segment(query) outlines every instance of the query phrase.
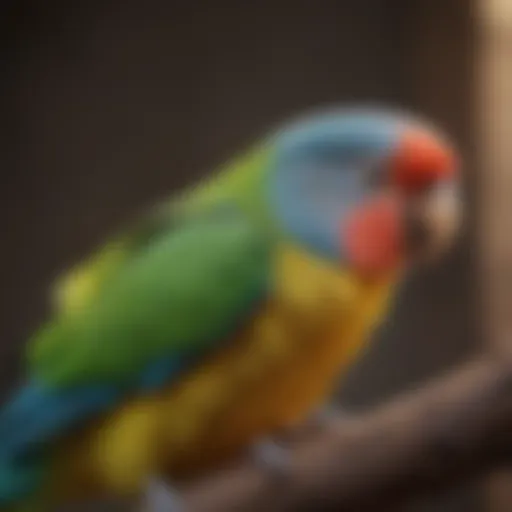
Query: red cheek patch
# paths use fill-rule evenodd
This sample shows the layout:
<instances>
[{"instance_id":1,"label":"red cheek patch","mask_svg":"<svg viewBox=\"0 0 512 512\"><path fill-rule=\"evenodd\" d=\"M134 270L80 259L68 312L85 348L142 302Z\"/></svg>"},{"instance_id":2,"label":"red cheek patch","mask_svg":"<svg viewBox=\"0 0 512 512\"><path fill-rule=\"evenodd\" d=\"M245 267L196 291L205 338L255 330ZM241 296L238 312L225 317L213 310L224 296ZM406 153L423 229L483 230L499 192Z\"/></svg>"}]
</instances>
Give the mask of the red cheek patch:
<instances>
[{"instance_id":1,"label":"red cheek patch","mask_svg":"<svg viewBox=\"0 0 512 512\"><path fill-rule=\"evenodd\" d=\"M342 226L342 239L346 254L350 262L357 270L366 275L374 275L392 270L398 266L402 260L404 252L404 228L402 220L403 216L399 201L395 198L388 196L380 196L371 199L353 210Z\"/></svg>"}]
</instances>

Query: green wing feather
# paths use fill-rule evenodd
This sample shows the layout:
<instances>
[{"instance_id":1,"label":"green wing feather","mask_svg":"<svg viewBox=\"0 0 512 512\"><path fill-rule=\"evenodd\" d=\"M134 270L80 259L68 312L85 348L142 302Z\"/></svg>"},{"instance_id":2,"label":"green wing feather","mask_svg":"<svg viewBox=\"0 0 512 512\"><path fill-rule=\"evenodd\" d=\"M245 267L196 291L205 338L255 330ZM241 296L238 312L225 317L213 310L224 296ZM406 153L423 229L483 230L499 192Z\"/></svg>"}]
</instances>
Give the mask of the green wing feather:
<instances>
[{"instance_id":1,"label":"green wing feather","mask_svg":"<svg viewBox=\"0 0 512 512\"><path fill-rule=\"evenodd\" d=\"M175 218L167 205L162 205L143 216L141 220L124 232L118 235L89 259L73 268L58 279L52 289L52 296L57 313L65 314L79 311L93 300L102 288L116 273L127 262L150 244L155 237L172 229L176 223Z\"/></svg>"},{"instance_id":2,"label":"green wing feather","mask_svg":"<svg viewBox=\"0 0 512 512\"><path fill-rule=\"evenodd\" d=\"M95 298L105 283L139 250L147 246L155 235L172 228L177 218L200 215L212 208L227 202L236 204L238 208L266 230L272 223L268 216L268 212L263 200L262 187L273 153L268 147L261 146L241 157L236 158L200 186L185 191L180 196L160 205L142 218L139 222L117 237L91 258L80 264L64 274L55 284L52 291L53 301L58 313L78 312Z\"/></svg>"},{"instance_id":3,"label":"green wing feather","mask_svg":"<svg viewBox=\"0 0 512 512\"><path fill-rule=\"evenodd\" d=\"M58 315L36 335L29 347L29 364L31 373L51 384L61 386L92 382L127 383L156 358L185 352L202 353L217 346L250 314L255 301L264 297L268 286L270 246L268 239L259 229L237 210L227 208L215 213L180 220L178 227L151 233L146 243L117 256L119 260L111 255L109 275L94 292L94 300L83 300L81 307L71 315ZM125 240L125 249L131 245Z\"/></svg>"}]
</instances>

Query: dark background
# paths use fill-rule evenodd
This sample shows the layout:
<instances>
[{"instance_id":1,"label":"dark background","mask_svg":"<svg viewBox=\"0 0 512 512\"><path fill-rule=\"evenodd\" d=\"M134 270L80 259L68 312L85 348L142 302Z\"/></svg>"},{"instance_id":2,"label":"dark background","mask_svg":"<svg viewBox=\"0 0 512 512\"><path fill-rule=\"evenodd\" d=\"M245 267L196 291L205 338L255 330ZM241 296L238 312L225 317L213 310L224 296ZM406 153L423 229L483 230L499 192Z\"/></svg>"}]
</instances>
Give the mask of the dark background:
<instances>
[{"instance_id":1,"label":"dark background","mask_svg":"<svg viewBox=\"0 0 512 512\"><path fill-rule=\"evenodd\" d=\"M5 105L4 124L3 176L0 195L3 240L0 253L0 394L17 381L20 344L45 315L47 287L58 272L95 247L124 221L180 185L188 183L245 146L276 123L310 106L358 100L392 103L419 110L445 126L472 162L472 119L471 86L474 32L467 0L366 0L283 2L170 2L165 0L64 2L6 1L2 6L1 92ZM469 235L446 263L407 284L402 301L378 342L349 378L341 396L351 408L366 407L463 359L480 341L474 313L472 258ZM421 510L455 512L477 510L475 494L459 492L429 501ZM467 187L471 194L471 167Z\"/></svg>"}]
</instances>

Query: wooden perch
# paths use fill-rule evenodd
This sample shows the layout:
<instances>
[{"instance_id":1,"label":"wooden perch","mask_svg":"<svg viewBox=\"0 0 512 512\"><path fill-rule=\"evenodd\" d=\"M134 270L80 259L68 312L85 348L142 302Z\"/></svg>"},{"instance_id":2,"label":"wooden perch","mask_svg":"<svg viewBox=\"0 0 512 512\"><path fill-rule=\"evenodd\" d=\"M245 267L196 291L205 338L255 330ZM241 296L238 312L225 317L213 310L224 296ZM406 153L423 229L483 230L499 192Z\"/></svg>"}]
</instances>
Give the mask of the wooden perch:
<instances>
[{"instance_id":1,"label":"wooden perch","mask_svg":"<svg viewBox=\"0 0 512 512\"><path fill-rule=\"evenodd\" d=\"M488 356L470 364L418 391L414 391L379 409L352 419L334 420L323 432L304 436L291 444L291 464L289 477L277 477L247 461L209 477L183 490L186 512L277 512L323 510L350 511L391 510L408 499L425 493L444 489L480 475L489 469L508 462L512 445L512 357L494 358Z\"/></svg>"}]
</instances>

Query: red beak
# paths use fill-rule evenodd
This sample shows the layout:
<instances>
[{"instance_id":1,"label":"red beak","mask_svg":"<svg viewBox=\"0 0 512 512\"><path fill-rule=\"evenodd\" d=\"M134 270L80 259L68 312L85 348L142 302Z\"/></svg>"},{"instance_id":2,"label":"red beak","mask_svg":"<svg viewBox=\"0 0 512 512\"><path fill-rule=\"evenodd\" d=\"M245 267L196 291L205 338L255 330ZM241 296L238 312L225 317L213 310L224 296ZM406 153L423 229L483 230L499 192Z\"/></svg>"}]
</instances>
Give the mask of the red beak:
<instances>
[{"instance_id":1,"label":"red beak","mask_svg":"<svg viewBox=\"0 0 512 512\"><path fill-rule=\"evenodd\" d=\"M420 192L432 184L442 181L451 179L457 174L458 164L456 154L449 144L434 134L420 129L412 129L404 133L391 163L392 183L397 185L399 189L412 193Z\"/></svg>"}]
</instances>

